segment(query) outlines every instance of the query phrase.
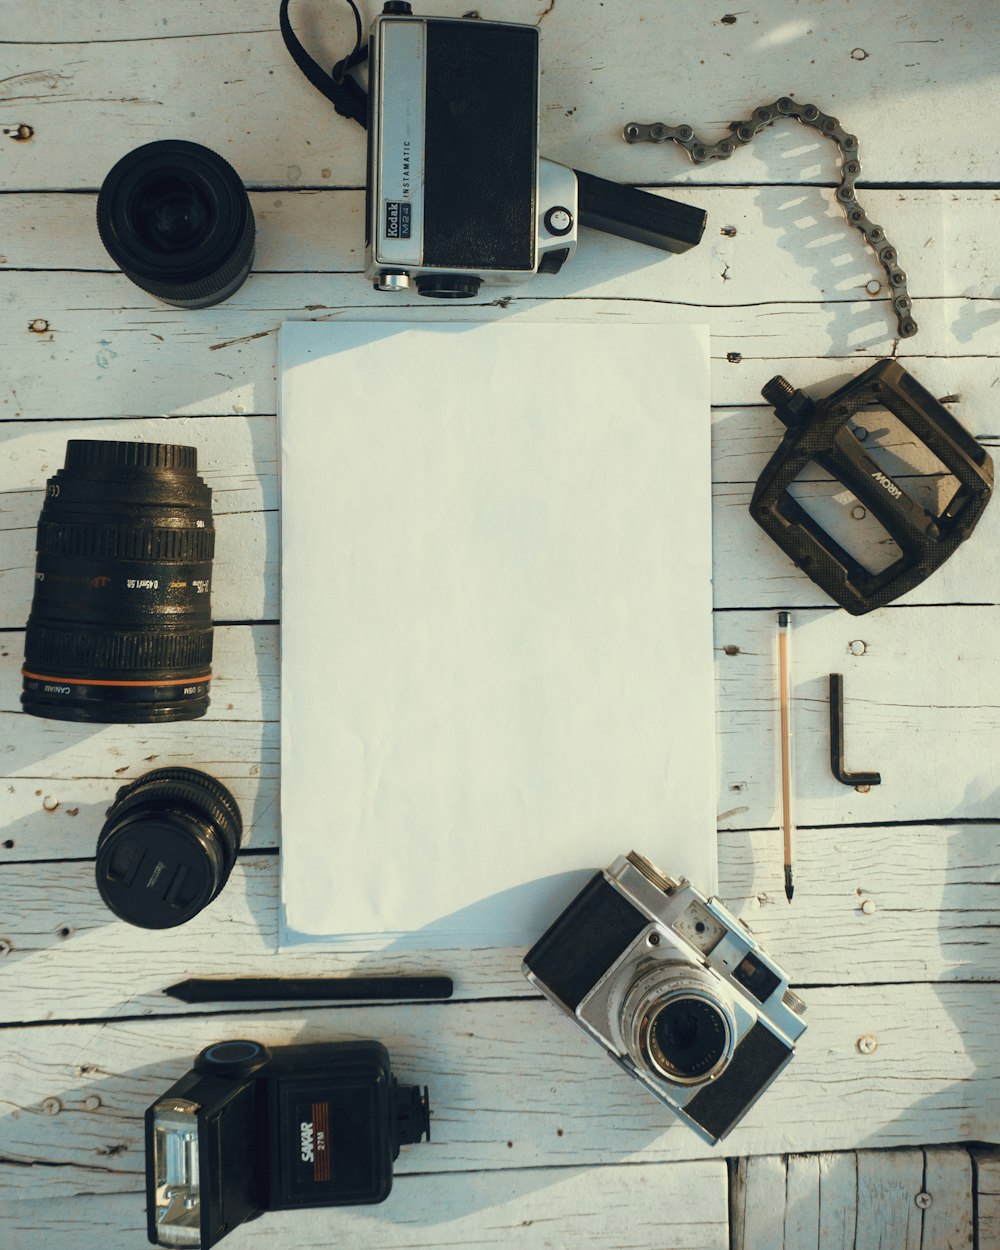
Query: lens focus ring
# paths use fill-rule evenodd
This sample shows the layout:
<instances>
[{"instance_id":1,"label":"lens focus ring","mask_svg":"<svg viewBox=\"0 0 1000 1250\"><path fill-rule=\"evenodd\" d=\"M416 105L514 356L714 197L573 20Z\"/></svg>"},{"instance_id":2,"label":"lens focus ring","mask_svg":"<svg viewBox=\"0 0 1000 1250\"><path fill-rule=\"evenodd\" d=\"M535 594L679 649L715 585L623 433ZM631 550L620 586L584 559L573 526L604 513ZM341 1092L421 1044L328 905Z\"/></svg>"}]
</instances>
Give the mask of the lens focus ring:
<instances>
[{"instance_id":1,"label":"lens focus ring","mask_svg":"<svg viewBox=\"0 0 1000 1250\"><path fill-rule=\"evenodd\" d=\"M172 528L153 528L128 525L100 525L77 522L56 522L42 519L38 525L37 545L38 553L59 556L178 562L208 562L214 558L215 530L204 527Z\"/></svg>"},{"instance_id":2,"label":"lens focus ring","mask_svg":"<svg viewBox=\"0 0 1000 1250\"><path fill-rule=\"evenodd\" d=\"M193 809L220 834L227 861L231 861L239 841L239 831L235 828L230 806L218 803L200 783L181 781L158 781L147 784L143 777L135 788L116 799L112 809L113 819L108 821L108 828L120 826L128 814L153 805L161 811L174 806L185 810L186 815Z\"/></svg>"},{"instance_id":3,"label":"lens focus ring","mask_svg":"<svg viewBox=\"0 0 1000 1250\"><path fill-rule=\"evenodd\" d=\"M197 449L187 445L135 442L120 440L94 440L68 439L65 460L65 469L72 469L96 466L108 468L150 468L194 472L197 468Z\"/></svg>"},{"instance_id":4,"label":"lens focus ring","mask_svg":"<svg viewBox=\"0 0 1000 1250\"><path fill-rule=\"evenodd\" d=\"M141 786L165 783L182 783L199 787L211 794L228 813L238 840L242 836L243 828L242 817L234 797L226 786L208 774L198 770L181 767L169 767L150 771L135 781L123 787L116 796L116 804Z\"/></svg>"},{"instance_id":5,"label":"lens focus ring","mask_svg":"<svg viewBox=\"0 0 1000 1250\"><path fill-rule=\"evenodd\" d=\"M141 632L111 631L106 633L77 629L60 630L29 622L26 634L25 668L55 670L55 675L75 676L78 670L95 670L134 674L163 670L205 669L211 663L213 647L212 627L178 632Z\"/></svg>"}]
</instances>

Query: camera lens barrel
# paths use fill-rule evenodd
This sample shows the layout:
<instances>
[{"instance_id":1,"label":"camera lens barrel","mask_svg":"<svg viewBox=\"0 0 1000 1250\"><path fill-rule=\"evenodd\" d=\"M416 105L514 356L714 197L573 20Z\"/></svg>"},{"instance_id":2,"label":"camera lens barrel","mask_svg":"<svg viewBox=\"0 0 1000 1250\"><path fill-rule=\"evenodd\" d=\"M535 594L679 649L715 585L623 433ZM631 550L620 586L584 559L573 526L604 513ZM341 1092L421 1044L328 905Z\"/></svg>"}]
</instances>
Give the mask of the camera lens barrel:
<instances>
[{"instance_id":1,"label":"camera lens barrel","mask_svg":"<svg viewBox=\"0 0 1000 1250\"><path fill-rule=\"evenodd\" d=\"M650 1018L645 1036L646 1049L655 1067L669 1079L681 1082L696 1082L716 1071L730 1044L730 1030L724 1014L716 1004L706 997L682 993L665 1002Z\"/></svg>"},{"instance_id":2,"label":"camera lens barrel","mask_svg":"<svg viewBox=\"0 0 1000 1250\"><path fill-rule=\"evenodd\" d=\"M124 274L136 285L166 303L188 309L204 308L228 298L240 287L250 271L254 253L255 223L247 192L230 163L206 147L184 140L163 140L137 148L118 161L104 180L97 203L97 223L102 243Z\"/></svg>"},{"instance_id":3,"label":"camera lens barrel","mask_svg":"<svg viewBox=\"0 0 1000 1250\"><path fill-rule=\"evenodd\" d=\"M208 708L212 653L211 574L215 535L211 510L211 490L197 474L197 449L181 445L70 439L63 468L49 480L37 530L35 588L25 639L22 705L33 716L101 723L185 720L203 715Z\"/></svg>"},{"instance_id":4,"label":"camera lens barrel","mask_svg":"<svg viewBox=\"0 0 1000 1250\"><path fill-rule=\"evenodd\" d=\"M230 874L242 839L243 823L235 798L224 785L203 772L185 767L153 770L119 790L98 839L95 871L98 889L106 905L122 919L136 926L152 929L173 927L192 919L220 893Z\"/></svg>"},{"instance_id":5,"label":"camera lens barrel","mask_svg":"<svg viewBox=\"0 0 1000 1250\"><path fill-rule=\"evenodd\" d=\"M731 1004L718 978L707 970L679 961L658 959L645 969L630 986L622 1001L620 1027L630 1054L637 1067L658 1080L681 1086L699 1085L717 1076L727 1067L735 1048L737 1027Z\"/></svg>"}]
</instances>

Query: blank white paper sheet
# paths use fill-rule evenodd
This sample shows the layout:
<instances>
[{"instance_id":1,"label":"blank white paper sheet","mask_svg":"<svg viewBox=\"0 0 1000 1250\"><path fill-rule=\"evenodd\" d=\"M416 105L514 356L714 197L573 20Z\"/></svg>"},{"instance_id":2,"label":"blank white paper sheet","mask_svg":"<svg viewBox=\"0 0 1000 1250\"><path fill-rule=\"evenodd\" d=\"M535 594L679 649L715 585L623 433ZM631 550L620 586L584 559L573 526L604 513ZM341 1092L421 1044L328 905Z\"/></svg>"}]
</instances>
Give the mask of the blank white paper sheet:
<instances>
[{"instance_id":1,"label":"blank white paper sheet","mask_svg":"<svg viewBox=\"0 0 1000 1250\"><path fill-rule=\"evenodd\" d=\"M695 326L498 323L286 323L281 329L281 873L284 945L328 939L365 946L533 943L594 871L634 847L672 875L686 875L706 891L716 887L708 329Z\"/></svg>"}]
</instances>

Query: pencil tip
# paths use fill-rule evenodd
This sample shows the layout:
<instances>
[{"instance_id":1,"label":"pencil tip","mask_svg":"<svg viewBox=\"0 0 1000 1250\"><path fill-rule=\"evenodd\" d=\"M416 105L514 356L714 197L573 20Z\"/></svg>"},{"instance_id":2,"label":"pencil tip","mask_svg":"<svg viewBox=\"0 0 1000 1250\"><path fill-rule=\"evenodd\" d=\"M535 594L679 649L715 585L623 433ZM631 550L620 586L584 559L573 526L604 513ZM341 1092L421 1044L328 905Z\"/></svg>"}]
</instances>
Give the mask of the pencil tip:
<instances>
[{"instance_id":1,"label":"pencil tip","mask_svg":"<svg viewBox=\"0 0 1000 1250\"><path fill-rule=\"evenodd\" d=\"M793 897L794 889L792 877L792 869L790 865L786 865L784 874L785 880L785 893L787 901L791 903Z\"/></svg>"}]
</instances>

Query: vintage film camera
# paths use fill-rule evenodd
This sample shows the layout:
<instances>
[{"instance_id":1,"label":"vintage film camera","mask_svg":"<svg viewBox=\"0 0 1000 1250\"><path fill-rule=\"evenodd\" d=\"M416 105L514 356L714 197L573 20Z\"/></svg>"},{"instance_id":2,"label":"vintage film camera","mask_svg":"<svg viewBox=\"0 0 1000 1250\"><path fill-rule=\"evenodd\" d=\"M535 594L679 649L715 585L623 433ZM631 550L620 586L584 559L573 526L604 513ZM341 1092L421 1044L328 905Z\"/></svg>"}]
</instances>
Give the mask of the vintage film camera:
<instances>
[{"instance_id":1,"label":"vintage film camera","mask_svg":"<svg viewBox=\"0 0 1000 1250\"><path fill-rule=\"evenodd\" d=\"M527 978L607 1050L613 1059L712 1144L725 1137L792 1058L795 1043L804 1030L805 1003L789 990L787 975L716 898L706 898L685 880L672 880L633 851L596 875L526 955L522 967Z\"/></svg>"},{"instance_id":2,"label":"vintage film camera","mask_svg":"<svg viewBox=\"0 0 1000 1250\"><path fill-rule=\"evenodd\" d=\"M574 253L580 223L673 253L688 250L701 240L707 216L703 210L577 171L539 157L539 32L535 26L470 18L449 19L416 17L405 0L389 0L372 25L364 47L358 18L358 47L328 74L307 53L290 26L287 0L282 0L279 18L284 42L299 68L342 114L368 126L366 273L377 291L415 291L422 296L450 299L475 297L481 285L519 283L537 272L556 273ZM346 72L368 60L368 93Z\"/></svg>"},{"instance_id":3,"label":"vintage film camera","mask_svg":"<svg viewBox=\"0 0 1000 1250\"><path fill-rule=\"evenodd\" d=\"M382 1202L388 1195L399 1146L430 1138L427 1088L400 1085L391 1073L388 1051L377 1041L353 1041L268 1048L254 1041L236 1040L213 1044L199 1054L192 1069L145 1112L148 1241L162 1247L198 1247L207 1250L240 1224L268 1210Z\"/></svg>"}]
</instances>

